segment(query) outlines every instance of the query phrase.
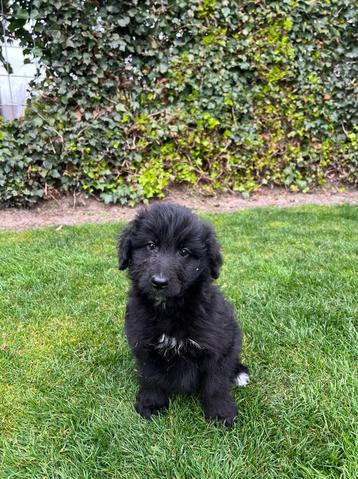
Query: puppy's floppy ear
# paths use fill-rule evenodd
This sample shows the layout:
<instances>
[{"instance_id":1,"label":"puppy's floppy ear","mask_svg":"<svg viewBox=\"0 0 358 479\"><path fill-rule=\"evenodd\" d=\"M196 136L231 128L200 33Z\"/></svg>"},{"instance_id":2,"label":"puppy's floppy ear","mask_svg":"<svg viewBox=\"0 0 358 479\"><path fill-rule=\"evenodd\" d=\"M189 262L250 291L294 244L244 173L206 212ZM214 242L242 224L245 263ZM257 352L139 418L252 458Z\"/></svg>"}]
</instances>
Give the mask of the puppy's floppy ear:
<instances>
[{"instance_id":1,"label":"puppy's floppy ear","mask_svg":"<svg viewBox=\"0 0 358 479\"><path fill-rule=\"evenodd\" d=\"M220 250L220 246L213 228L210 224L205 223L206 236L205 243L207 248L210 270L211 276L216 280L219 276L221 267L223 263L223 259Z\"/></svg>"},{"instance_id":2,"label":"puppy's floppy ear","mask_svg":"<svg viewBox=\"0 0 358 479\"><path fill-rule=\"evenodd\" d=\"M129 265L131 257L132 243L131 245L132 227L132 223L128 223L130 224L121 232L118 243L118 249L119 269L122 270L126 269Z\"/></svg>"}]
</instances>

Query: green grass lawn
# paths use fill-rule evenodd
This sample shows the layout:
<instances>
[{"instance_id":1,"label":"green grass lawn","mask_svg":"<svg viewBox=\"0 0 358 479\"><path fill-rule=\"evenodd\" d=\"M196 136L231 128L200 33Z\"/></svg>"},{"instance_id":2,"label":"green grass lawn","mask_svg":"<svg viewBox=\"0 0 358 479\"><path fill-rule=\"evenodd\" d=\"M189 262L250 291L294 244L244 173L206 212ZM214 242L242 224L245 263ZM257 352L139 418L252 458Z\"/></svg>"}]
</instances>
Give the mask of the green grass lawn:
<instances>
[{"instance_id":1,"label":"green grass lawn","mask_svg":"<svg viewBox=\"0 0 358 479\"><path fill-rule=\"evenodd\" d=\"M214 223L223 248L225 261L219 283L238 313L245 333L243 361L251 367L252 382L248 388L234 390L240 413L231 430L205 422L198 397L172 397L169 413L147 422L135 413L133 405L137 387L134 366L123 332L123 320L128 284L125 274L117 270L115 247L118 225L84 226L0 234L0 478L68 479L145 478L209 479L358 478L357 419L358 415L357 352L358 291L358 207L341 206L251 210L235 214L208 216Z\"/></svg>"}]
</instances>

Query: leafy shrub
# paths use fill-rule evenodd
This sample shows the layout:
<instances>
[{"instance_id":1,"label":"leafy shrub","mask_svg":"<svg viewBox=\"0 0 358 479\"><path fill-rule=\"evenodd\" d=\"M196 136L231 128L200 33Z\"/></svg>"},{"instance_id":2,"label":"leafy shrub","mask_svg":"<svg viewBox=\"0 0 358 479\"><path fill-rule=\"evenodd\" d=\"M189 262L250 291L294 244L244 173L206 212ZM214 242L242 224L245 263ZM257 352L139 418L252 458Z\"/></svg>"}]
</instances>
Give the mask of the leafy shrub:
<instances>
[{"instance_id":1,"label":"leafy shrub","mask_svg":"<svg viewBox=\"0 0 358 479\"><path fill-rule=\"evenodd\" d=\"M25 118L16 122L0 124L0 200L6 204L31 204L55 190L68 191L79 190L98 195L106 202L135 203L145 198L163 195L169 184L184 182L209 193L219 190L250 192L264 185L284 185L292 191L305 191L332 178L348 184L358 184L357 110L356 81L358 71L356 26L357 10L351 0L285 0L266 2L221 0L102 1L86 0L82 2L38 0L22 0L8 3L7 18L11 35L19 39L27 52L36 54L46 66L46 79L37 82L36 89L43 93L29 101ZM24 26L30 18L34 25L31 34Z\"/></svg>"}]
</instances>

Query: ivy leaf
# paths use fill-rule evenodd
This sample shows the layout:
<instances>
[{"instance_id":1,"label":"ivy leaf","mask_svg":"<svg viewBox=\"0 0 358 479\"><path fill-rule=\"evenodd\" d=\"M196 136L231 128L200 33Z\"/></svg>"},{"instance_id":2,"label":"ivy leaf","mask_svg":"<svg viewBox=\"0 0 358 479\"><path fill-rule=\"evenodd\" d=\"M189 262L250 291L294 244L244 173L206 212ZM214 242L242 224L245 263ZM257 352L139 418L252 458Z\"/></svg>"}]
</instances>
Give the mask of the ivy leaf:
<instances>
[{"instance_id":1,"label":"ivy leaf","mask_svg":"<svg viewBox=\"0 0 358 479\"><path fill-rule=\"evenodd\" d=\"M19 9L14 12L14 17L18 19L22 19L27 20L29 18L29 14L28 14L27 10L19 8Z\"/></svg>"},{"instance_id":2,"label":"ivy leaf","mask_svg":"<svg viewBox=\"0 0 358 479\"><path fill-rule=\"evenodd\" d=\"M117 20L118 25L122 27L123 27L127 26L130 22L130 17L122 17L122 18Z\"/></svg>"}]
</instances>

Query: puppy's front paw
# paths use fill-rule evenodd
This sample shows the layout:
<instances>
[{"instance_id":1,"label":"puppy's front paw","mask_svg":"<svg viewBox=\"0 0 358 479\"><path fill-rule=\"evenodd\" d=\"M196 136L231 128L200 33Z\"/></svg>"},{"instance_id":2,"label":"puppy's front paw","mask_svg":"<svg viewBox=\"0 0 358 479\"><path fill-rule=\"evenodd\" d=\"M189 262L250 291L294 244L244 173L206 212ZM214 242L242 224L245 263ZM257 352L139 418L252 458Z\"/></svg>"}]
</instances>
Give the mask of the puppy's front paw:
<instances>
[{"instance_id":1,"label":"puppy's front paw","mask_svg":"<svg viewBox=\"0 0 358 479\"><path fill-rule=\"evenodd\" d=\"M207 420L213 420L218 422L222 424L227 427L232 426L237 415L237 408L235 402L232 400L225 400L217 401L217 400L207 404L204 408L205 416Z\"/></svg>"},{"instance_id":2,"label":"puppy's front paw","mask_svg":"<svg viewBox=\"0 0 358 479\"><path fill-rule=\"evenodd\" d=\"M146 419L150 420L152 416L163 412L166 412L168 408L168 402L156 403L152 403L146 399L144 400L139 397L135 405L135 409L137 412L139 414Z\"/></svg>"}]
</instances>

